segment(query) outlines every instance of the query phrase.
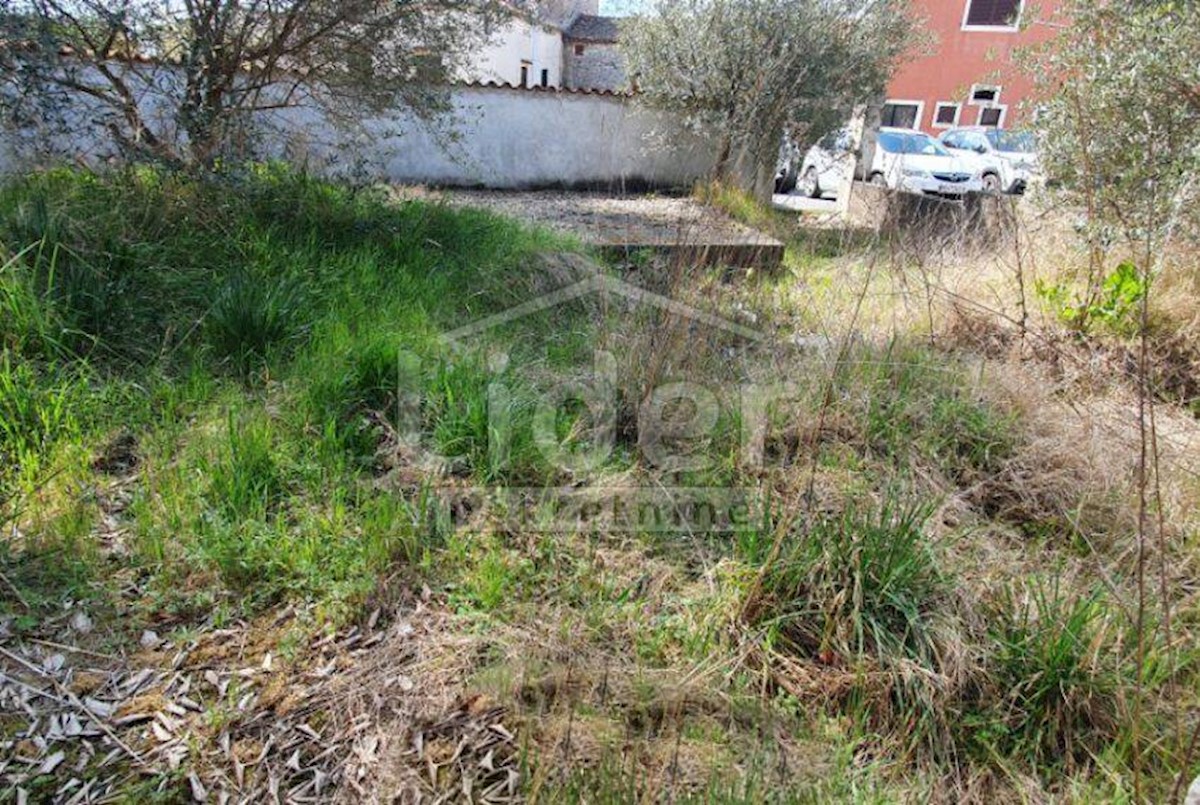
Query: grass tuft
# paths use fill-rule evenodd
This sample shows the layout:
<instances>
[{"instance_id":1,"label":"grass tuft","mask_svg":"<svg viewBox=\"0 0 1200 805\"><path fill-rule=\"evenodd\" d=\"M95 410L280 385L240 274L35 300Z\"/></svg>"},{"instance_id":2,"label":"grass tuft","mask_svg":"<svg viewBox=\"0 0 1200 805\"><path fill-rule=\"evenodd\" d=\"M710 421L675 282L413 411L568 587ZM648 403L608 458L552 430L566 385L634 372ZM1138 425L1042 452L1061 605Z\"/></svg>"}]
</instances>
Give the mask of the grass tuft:
<instances>
[{"instance_id":1,"label":"grass tuft","mask_svg":"<svg viewBox=\"0 0 1200 805\"><path fill-rule=\"evenodd\" d=\"M1022 756L1040 767L1073 766L1086 762L1119 739L1123 731L1121 688L1126 681L1114 643L1120 643L1120 625L1101 593L1079 594L1063 588L1058 580L1036 580L1025 590L1009 588L999 597L990 615L990 636L995 642L992 679L1000 696L990 718L976 736L1003 756Z\"/></svg>"},{"instance_id":2,"label":"grass tuft","mask_svg":"<svg viewBox=\"0 0 1200 805\"><path fill-rule=\"evenodd\" d=\"M281 281L239 274L230 280L218 297L206 322L208 341L217 359L227 364L239 376L245 378L257 367L265 364L268 359L292 346L303 332L304 324L302 320L306 307L300 288L295 282Z\"/></svg>"},{"instance_id":3,"label":"grass tuft","mask_svg":"<svg viewBox=\"0 0 1200 805\"><path fill-rule=\"evenodd\" d=\"M937 631L932 627L948 593L948 585L922 530L933 509L927 505L903 505L892 501L871 513L852 508L836 518L822 518L795 535L776 564L766 569L759 621L769 624L776 643L802 656L848 658L872 655L879 658L906 657L934 667L939 651Z\"/></svg>"}]
</instances>

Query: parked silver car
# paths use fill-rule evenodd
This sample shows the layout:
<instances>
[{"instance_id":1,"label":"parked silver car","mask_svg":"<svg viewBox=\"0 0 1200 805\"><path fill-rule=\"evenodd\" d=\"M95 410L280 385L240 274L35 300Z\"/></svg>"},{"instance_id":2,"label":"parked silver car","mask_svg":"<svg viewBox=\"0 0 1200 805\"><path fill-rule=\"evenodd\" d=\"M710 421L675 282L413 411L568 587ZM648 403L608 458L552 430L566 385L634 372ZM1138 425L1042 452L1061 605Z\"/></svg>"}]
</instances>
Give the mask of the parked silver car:
<instances>
[{"instance_id":1,"label":"parked silver car","mask_svg":"<svg viewBox=\"0 0 1200 805\"><path fill-rule=\"evenodd\" d=\"M863 170L868 180L873 184L905 192L959 199L969 193L982 191L982 164L972 155L952 152L924 132L910 129L880 127L871 164Z\"/></svg>"},{"instance_id":2,"label":"parked silver car","mask_svg":"<svg viewBox=\"0 0 1200 805\"><path fill-rule=\"evenodd\" d=\"M996 193L1022 194L1030 184L1040 178L1040 170L1033 137L1029 133L984 127L958 127L944 132L939 139L942 145L954 152L962 154L970 153L976 156L983 167L982 178L985 191Z\"/></svg>"}]
</instances>

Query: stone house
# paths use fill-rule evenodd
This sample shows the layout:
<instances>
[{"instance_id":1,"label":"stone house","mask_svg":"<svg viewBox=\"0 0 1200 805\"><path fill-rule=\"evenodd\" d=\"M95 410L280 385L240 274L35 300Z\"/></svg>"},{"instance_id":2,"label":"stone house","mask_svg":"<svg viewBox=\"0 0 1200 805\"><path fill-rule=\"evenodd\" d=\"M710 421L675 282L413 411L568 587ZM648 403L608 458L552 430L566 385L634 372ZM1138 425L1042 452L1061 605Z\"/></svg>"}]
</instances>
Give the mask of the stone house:
<instances>
[{"instance_id":1,"label":"stone house","mask_svg":"<svg viewBox=\"0 0 1200 805\"><path fill-rule=\"evenodd\" d=\"M465 83L480 83L514 87L619 92L629 89L623 62L618 46L619 18L599 15L599 0L539 0L514 7L512 18L472 61L471 65L460 77Z\"/></svg>"},{"instance_id":2,"label":"stone house","mask_svg":"<svg viewBox=\"0 0 1200 805\"><path fill-rule=\"evenodd\" d=\"M579 14L563 33L564 83L568 89L610 89L625 88L627 82L624 61L618 47L619 25L617 18L590 14Z\"/></svg>"}]
</instances>

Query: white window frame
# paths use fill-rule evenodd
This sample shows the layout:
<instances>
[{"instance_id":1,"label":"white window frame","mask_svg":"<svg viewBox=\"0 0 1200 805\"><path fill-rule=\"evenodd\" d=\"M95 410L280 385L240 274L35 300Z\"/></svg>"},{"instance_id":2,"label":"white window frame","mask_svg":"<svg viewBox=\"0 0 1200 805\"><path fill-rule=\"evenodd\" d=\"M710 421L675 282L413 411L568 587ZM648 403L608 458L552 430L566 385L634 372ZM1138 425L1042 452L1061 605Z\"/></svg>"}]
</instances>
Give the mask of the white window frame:
<instances>
[{"instance_id":1,"label":"white window frame","mask_svg":"<svg viewBox=\"0 0 1200 805\"><path fill-rule=\"evenodd\" d=\"M980 105L978 109L976 125L983 126L982 119L983 115L986 110L999 110L999 119L994 128L1003 128L1005 121L1008 109L1007 105L999 104L990 104L988 105Z\"/></svg>"},{"instance_id":2,"label":"white window frame","mask_svg":"<svg viewBox=\"0 0 1200 805\"><path fill-rule=\"evenodd\" d=\"M907 99L897 99L889 98L884 101L884 106L889 105L901 105L916 106L917 110L916 117L913 127L914 130L920 130L923 119L925 101L921 100Z\"/></svg>"},{"instance_id":3,"label":"white window frame","mask_svg":"<svg viewBox=\"0 0 1200 805\"><path fill-rule=\"evenodd\" d=\"M1019 32L1025 4L1025 0L1020 0L1018 6L1014 24L1010 26L972 25L968 25L967 21L969 17L969 13L973 0L965 0L961 26L961 30L973 32Z\"/></svg>"},{"instance_id":4,"label":"white window frame","mask_svg":"<svg viewBox=\"0 0 1200 805\"><path fill-rule=\"evenodd\" d=\"M1000 105L1002 89L1001 85L985 83L977 83L971 85L970 91L967 97L967 103L971 105L988 107L993 106ZM995 97L991 100L975 100L976 91L981 90L992 90Z\"/></svg>"},{"instance_id":5,"label":"white window frame","mask_svg":"<svg viewBox=\"0 0 1200 805\"><path fill-rule=\"evenodd\" d=\"M949 102L937 101L934 107L934 113L931 119L931 128L946 129L957 127L961 118L962 104L955 102ZM942 123L938 121L939 111L946 107L952 107L955 109L953 122L949 123Z\"/></svg>"}]
</instances>

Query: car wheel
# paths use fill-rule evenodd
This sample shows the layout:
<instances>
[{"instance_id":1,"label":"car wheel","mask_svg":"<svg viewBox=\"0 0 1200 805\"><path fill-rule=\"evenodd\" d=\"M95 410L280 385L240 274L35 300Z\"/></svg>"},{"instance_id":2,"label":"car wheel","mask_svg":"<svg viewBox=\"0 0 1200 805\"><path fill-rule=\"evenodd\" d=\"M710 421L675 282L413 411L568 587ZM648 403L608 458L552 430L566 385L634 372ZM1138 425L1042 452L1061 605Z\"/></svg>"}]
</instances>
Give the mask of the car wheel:
<instances>
[{"instance_id":1,"label":"car wheel","mask_svg":"<svg viewBox=\"0 0 1200 805\"><path fill-rule=\"evenodd\" d=\"M1001 189L1000 177L995 174L987 173L982 178L984 192L991 194L998 194Z\"/></svg>"},{"instance_id":2,"label":"car wheel","mask_svg":"<svg viewBox=\"0 0 1200 805\"><path fill-rule=\"evenodd\" d=\"M878 187L886 187L887 185L886 180L883 173L879 172L874 172L869 179L869 184Z\"/></svg>"},{"instance_id":3,"label":"car wheel","mask_svg":"<svg viewBox=\"0 0 1200 805\"><path fill-rule=\"evenodd\" d=\"M777 179L775 191L778 194L788 194L796 187L797 181L796 171L789 165L780 175Z\"/></svg>"},{"instance_id":4,"label":"car wheel","mask_svg":"<svg viewBox=\"0 0 1200 805\"><path fill-rule=\"evenodd\" d=\"M804 196L810 198L818 198L822 195L815 167L809 167L802 176L798 184L798 191Z\"/></svg>"}]
</instances>

